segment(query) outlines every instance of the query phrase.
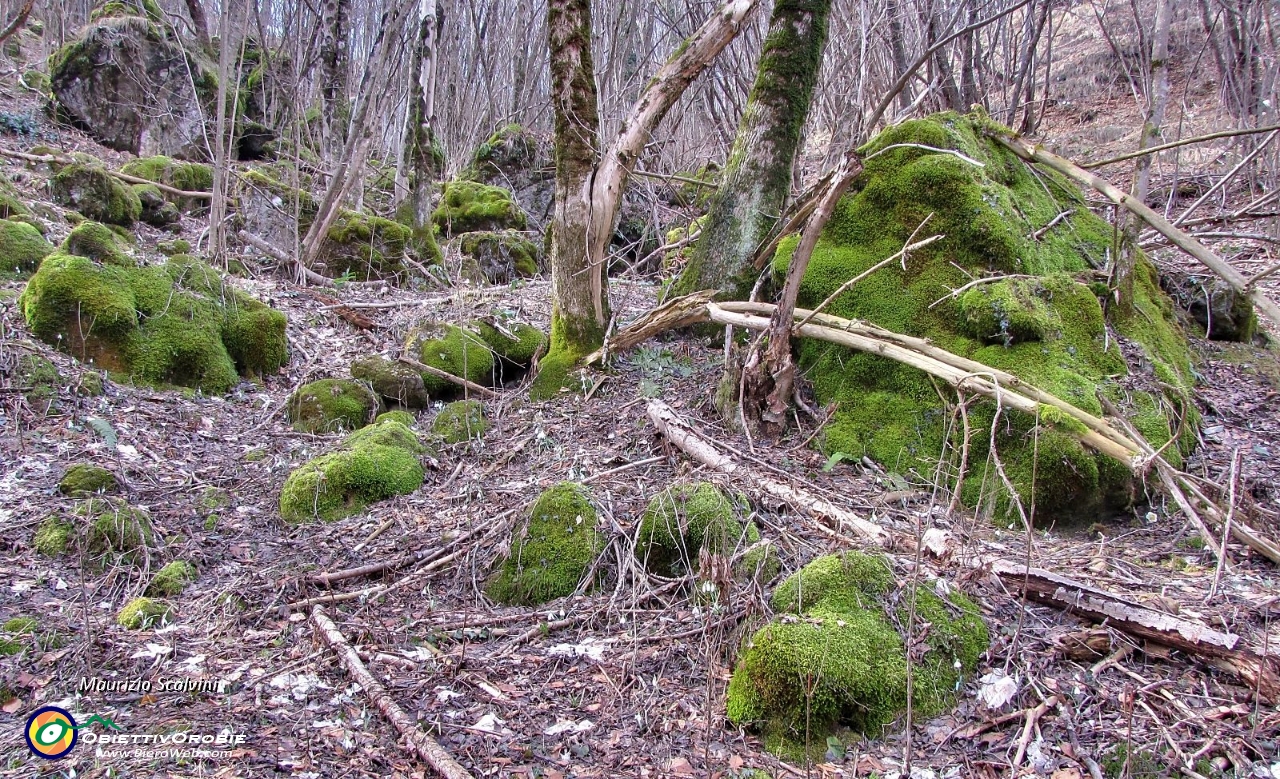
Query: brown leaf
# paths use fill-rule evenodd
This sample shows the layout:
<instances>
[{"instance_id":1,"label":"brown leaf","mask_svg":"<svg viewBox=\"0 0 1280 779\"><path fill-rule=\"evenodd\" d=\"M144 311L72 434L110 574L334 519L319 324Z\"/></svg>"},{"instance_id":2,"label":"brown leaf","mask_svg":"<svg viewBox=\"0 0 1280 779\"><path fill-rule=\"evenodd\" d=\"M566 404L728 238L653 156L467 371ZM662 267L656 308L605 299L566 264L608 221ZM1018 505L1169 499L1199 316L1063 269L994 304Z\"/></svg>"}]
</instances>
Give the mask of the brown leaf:
<instances>
[{"instance_id":1,"label":"brown leaf","mask_svg":"<svg viewBox=\"0 0 1280 779\"><path fill-rule=\"evenodd\" d=\"M20 698L14 697L0 706L0 710L11 714L21 709L23 705L23 702Z\"/></svg>"}]
</instances>

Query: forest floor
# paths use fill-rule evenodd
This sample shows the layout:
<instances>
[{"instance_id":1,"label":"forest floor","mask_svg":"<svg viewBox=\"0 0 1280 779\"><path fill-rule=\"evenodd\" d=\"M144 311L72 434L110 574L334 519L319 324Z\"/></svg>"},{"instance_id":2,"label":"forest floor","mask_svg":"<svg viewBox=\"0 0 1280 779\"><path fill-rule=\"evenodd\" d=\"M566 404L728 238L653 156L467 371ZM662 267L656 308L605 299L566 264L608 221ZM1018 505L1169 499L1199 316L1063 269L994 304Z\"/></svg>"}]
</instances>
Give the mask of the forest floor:
<instances>
[{"instance_id":1,"label":"forest floor","mask_svg":"<svg viewBox=\"0 0 1280 779\"><path fill-rule=\"evenodd\" d=\"M548 282L430 291L347 288L339 296L375 323L359 330L309 294L250 261L252 277L235 282L288 314L292 359L282 372L218 398L112 383L99 398L73 392L86 367L31 337L16 306L20 283L0 284L0 622L23 614L40 620L36 646L0 660L0 684L13 695L0 712L0 776L430 777L319 637L308 615L314 599L339 594L325 610L400 706L476 777L735 777L754 767L777 777L903 775L927 777L1087 776L1089 758L1118 771L1129 753L1129 776L1175 775L1183 763L1206 775L1280 777L1280 714L1235 678L1186 655L1133 645L1122 633L1098 628L1096 655L1069 651L1061 640L1090 626L1061 612L1013 597L991 574L956 563L930 567L979 601L994 641L949 714L831 749L820 763L790 766L765 752L759 737L726 722L723 697L738 646L768 618L765 592L738 589L717 606L697 605L685 587L637 572L630 543L648 499L672 484L709 480L749 495L755 521L780 550L784 573L847 545L818 530L811 515L760 493L751 474L780 476L864 517L908 527L946 527L955 539L954 561L987 554L1023 560L1234 634L1263 655L1280 647L1280 590L1273 565L1233 543L1230 570L1215 584L1215 561L1180 513L1153 489L1149 507L1084 528L1038 528L1030 534L949 511L930 485L853 462L833 467L807 444L822 420L804 417L780 442L753 441L724 426L712 404L723 352L704 339L677 335L621 355L610 371L589 373L591 391L534 404L517 380L484 405L493 426L483 440L439 449L421 489L339 522L288 526L278 516L279 489L289 471L341 439L295 432L282 413L290 391L309 380L344 375L355 357L397 351L407 330L423 319L462 321L499 311L546 329L550 317ZM174 602L176 620L154 630L126 631L113 617L148 581L147 570L93 570L80 550L56 560L36 555L30 543L37 524L51 514L71 516L75 505L55 488L66 467L79 461L102 465L121 477L129 502L146 509L164 542L156 557L194 561L200 579ZM1187 469L1225 486L1235 452L1241 453L1238 507L1274 537L1280 534L1280 363L1274 349L1196 341L1203 440ZM611 531L601 566L605 587L539 608L493 607L481 587L538 492L564 479L588 482ZM83 745L57 764L38 761L23 745L22 722L31 708L51 704L109 717L129 733L234 732L248 734L229 758L174 760L114 757ZM667 445L645 415L648 399L661 398L747 464L734 478L698 465ZM10 381L13 361L30 351L52 359L66 379L50 408L28 405ZM82 679L182 678L225 680L224 693L117 691L76 694ZM423 551L447 560L322 588L314 576ZM624 322L655 304L656 281L621 279L612 286L617 317ZM991 711L977 697L983 675L1013 676L1019 691L1003 708ZM4 169L32 199L59 213L43 190L45 174L8 160ZM113 157L74 131L58 129L61 148ZM37 140L5 135L0 146L21 150ZM160 236L141 228L142 252ZM185 235L197 235L203 225L184 219Z\"/></svg>"}]
</instances>

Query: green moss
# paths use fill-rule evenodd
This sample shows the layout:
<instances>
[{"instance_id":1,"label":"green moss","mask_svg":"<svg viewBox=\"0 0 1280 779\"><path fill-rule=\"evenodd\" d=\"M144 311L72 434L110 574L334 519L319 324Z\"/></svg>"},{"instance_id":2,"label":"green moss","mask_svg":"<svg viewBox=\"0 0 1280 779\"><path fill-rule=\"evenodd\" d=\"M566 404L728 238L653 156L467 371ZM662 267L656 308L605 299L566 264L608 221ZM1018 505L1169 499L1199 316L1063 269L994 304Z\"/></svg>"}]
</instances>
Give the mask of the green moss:
<instances>
[{"instance_id":1,"label":"green moss","mask_svg":"<svg viewBox=\"0 0 1280 779\"><path fill-rule=\"evenodd\" d=\"M432 221L444 235L451 236L469 232L510 229L523 230L526 225L525 217L508 190L471 181L459 180L447 184L439 206L432 216Z\"/></svg>"},{"instance_id":2,"label":"green moss","mask_svg":"<svg viewBox=\"0 0 1280 779\"><path fill-rule=\"evenodd\" d=\"M379 356L372 356L355 360L350 367L351 375L355 378L369 383L373 390L387 401L412 408L425 408L430 400L422 375L415 369L404 363ZM412 424L411 416L408 424Z\"/></svg>"},{"instance_id":3,"label":"green moss","mask_svg":"<svg viewBox=\"0 0 1280 779\"><path fill-rule=\"evenodd\" d=\"M145 629L155 626L163 625L171 616L171 609L165 602L145 597L140 597L134 599L121 609L117 616L117 623L124 628L131 630Z\"/></svg>"},{"instance_id":4,"label":"green moss","mask_svg":"<svg viewBox=\"0 0 1280 779\"><path fill-rule=\"evenodd\" d=\"M34 536L33 547L39 554L52 558L64 554L72 537L74 528L71 524L55 516L50 516L40 523Z\"/></svg>"},{"instance_id":5,"label":"green moss","mask_svg":"<svg viewBox=\"0 0 1280 779\"><path fill-rule=\"evenodd\" d=\"M472 325L477 329L481 339L485 342L497 357L510 366L518 368L527 368L537 354L545 350L548 343L548 337L538 328L524 323L501 322L497 325L487 322L477 322Z\"/></svg>"},{"instance_id":6,"label":"green moss","mask_svg":"<svg viewBox=\"0 0 1280 779\"><path fill-rule=\"evenodd\" d=\"M167 256L187 254L191 251L191 244L187 241L183 239L175 239L171 240L161 241L156 244L156 247L159 252Z\"/></svg>"},{"instance_id":7,"label":"green moss","mask_svg":"<svg viewBox=\"0 0 1280 779\"><path fill-rule=\"evenodd\" d=\"M94 465L81 463L69 467L60 481L58 487L59 492L64 495L72 497L86 497L97 494L117 492L119 485L117 479L110 471Z\"/></svg>"},{"instance_id":8,"label":"green moss","mask_svg":"<svg viewBox=\"0 0 1280 779\"><path fill-rule=\"evenodd\" d=\"M32 617L15 617L0 625L0 655L9 656L18 654L22 651L24 642L31 640L38 628L38 622Z\"/></svg>"},{"instance_id":9,"label":"green moss","mask_svg":"<svg viewBox=\"0 0 1280 779\"><path fill-rule=\"evenodd\" d=\"M387 414L381 414L375 423L354 432L345 439L344 446L350 449L362 444L374 444L402 449L415 454L426 452L426 447L422 445L416 433L406 424ZM392 414L403 414L403 412L388 412Z\"/></svg>"},{"instance_id":10,"label":"green moss","mask_svg":"<svg viewBox=\"0 0 1280 779\"><path fill-rule=\"evenodd\" d=\"M450 324L432 326L412 332L409 338L409 350L418 354L418 359L425 364L482 385L491 385L494 379L495 357L492 349L479 334L469 329ZM427 393L433 397L446 397L455 395L460 391L458 385L433 375L424 373L422 379Z\"/></svg>"},{"instance_id":11,"label":"green moss","mask_svg":"<svg viewBox=\"0 0 1280 779\"><path fill-rule=\"evenodd\" d=\"M603 547L603 537L597 528L597 515L585 487L577 483L563 482L542 493L532 506L527 523L513 535L509 556L487 587L487 594L497 602L516 605L535 605L574 593Z\"/></svg>"},{"instance_id":12,"label":"green moss","mask_svg":"<svg viewBox=\"0 0 1280 779\"><path fill-rule=\"evenodd\" d=\"M944 349L1013 374L1089 412L1100 415L1099 389L1131 413L1137 408L1131 393L1115 392L1121 382L1139 382L1153 399L1163 394L1153 377L1183 392L1192 378L1185 342L1154 281L1154 268L1144 259L1139 264L1137 315L1109 329L1101 304L1087 282L1107 258L1113 231L1089 211L1078 191L1053 173L1037 172L983 135L979 118L942 114L890 127L864 148L865 170L838 205L815 250L801 286L799 305L812 308L848 280L898 251L927 217L922 235L942 234L941 240L865 277L826 307L829 314L871 322L898 333L927 338ZM914 471L930 481L944 450L959 451L962 437L932 380L920 371L884 358L806 339L799 343L799 361L820 402L840 404L820 442L825 453L869 457L902 474ZM996 438L997 449L1022 500L1035 499L1038 518L1063 522L1125 507L1134 495L1132 478L1104 457L1086 449L1070 435L1073 424L1054 414L1041 417L1006 411ZM961 495L972 506L999 481L989 472L991 405L974 405L968 411L973 432L969 474ZM1116 336L1135 340L1148 358L1143 364L1127 365ZM798 239L793 235L782 242L773 260L776 273L784 273ZM1011 503L1001 486L981 505L1002 519ZM1065 210L1071 215L1037 241L1030 236ZM900 143L954 150L983 164L981 168L954 156ZM1003 276L999 281L974 285L956 298L951 292L984 276ZM1177 421L1164 416L1165 441Z\"/></svg>"},{"instance_id":13,"label":"green moss","mask_svg":"<svg viewBox=\"0 0 1280 779\"><path fill-rule=\"evenodd\" d=\"M563 390L581 392L585 390L582 374L576 369L587 352L582 350L581 345L597 342L594 333L598 330L599 342L603 340L603 329L595 328L593 323L582 323L575 331L558 312L553 311L550 337L547 354L539 360L537 373L530 387L530 398L535 401L552 399Z\"/></svg>"},{"instance_id":14,"label":"green moss","mask_svg":"<svg viewBox=\"0 0 1280 779\"><path fill-rule=\"evenodd\" d=\"M56 400L60 388L63 384L63 378L53 362L39 354L22 354L17 361L17 369L14 376L17 386L23 390L28 403L38 409L48 410Z\"/></svg>"},{"instance_id":15,"label":"green moss","mask_svg":"<svg viewBox=\"0 0 1280 779\"><path fill-rule=\"evenodd\" d=\"M141 212L141 203L136 193L126 184L112 176L104 169L96 165L76 163L64 167L53 176L50 186L53 197L58 202L74 209L90 220L129 227L140 218Z\"/></svg>"},{"instance_id":16,"label":"green moss","mask_svg":"<svg viewBox=\"0 0 1280 779\"><path fill-rule=\"evenodd\" d=\"M413 415L408 412L400 410L393 410L379 414L375 420L375 425L380 424L385 421L396 422L408 428L412 427L416 421Z\"/></svg>"},{"instance_id":17,"label":"green moss","mask_svg":"<svg viewBox=\"0 0 1280 779\"><path fill-rule=\"evenodd\" d=\"M315 458L292 472L286 480L280 495L280 513L285 522L295 523L316 520L333 521L363 510L368 504L398 495L411 493L420 487L424 478L422 465L412 451L378 442L387 440L380 435L355 442L350 448ZM382 428L398 425L392 421L376 426Z\"/></svg>"},{"instance_id":18,"label":"green moss","mask_svg":"<svg viewBox=\"0 0 1280 779\"><path fill-rule=\"evenodd\" d=\"M202 492L198 500L198 504L200 509L205 512L216 512L231 506L231 497L227 491L216 487L207 487Z\"/></svg>"},{"instance_id":19,"label":"green moss","mask_svg":"<svg viewBox=\"0 0 1280 779\"><path fill-rule=\"evenodd\" d=\"M30 216L30 211L22 201L20 195L10 182L8 178L0 173L0 218L11 219L16 216Z\"/></svg>"},{"instance_id":20,"label":"green moss","mask_svg":"<svg viewBox=\"0 0 1280 779\"><path fill-rule=\"evenodd\" d=\"M312 433L321 433L345 430L355 430L365 426L374 418L381 405L380 401L368 386L360 382L340 379L323 379L299 387L290 398L287 406L289 418L295 430Z\"/></svg>"},{"instance_id":21,"label":"green moss","mask_svg":"<svg viewBox=\"0 0 1280 779\"><path fill-rule=\"evenodd\" d=\"M156 573L147 589L147 594L151 596L175 596L181 594L187 585L195 581L197 577L197 569L188 561L176 560L167 564Z\"/></svg>"},{"instance_id":22,"label":"green moss","mask_svg":"<svg viewBox=\"0 0 1280 779\"><path fill-rule=\"evenodd\" d=\"M727 557L753 543L749 538L748 527L738 517L738 507L713 484L706 482L667 488L650 500L639 526L635 554L649 571L668 577L674 577L697 571L700 550ZM757 530L755 540L760 538Z\"/></svg>"},{"instance_id":23,"label":"green moss","mask_svg":"<svg viewBox=\"0 0 1280 779\"><path fill-rule=\"evenodd\" d=\"M131 187L141 204L140 219L147 224L161 228L178 222L181 217L178 207L167 200L161 190L155 184L136 184Z\"/></svg>"},{"instance_id":24,"label":"green moss","mask_svg":"<svg viewBox=\"0 0 1280 779\"><path fill-rule=\"evenodd\" d=\"M529 240L523 233L512 230L502 231L478 231L465 233L459 241L459 248L464 255L474 260L482 278L471 279L478 282L498 284L505 283L516 277L531 277L537 275L541 250L539 244Z\"/></svg>"},{"instance_id":25,"label":"green moss","mask_svg":"<svg viewBox=\"0 0 1280 779\"><path fill-rule=\"evenodd\" d=\"M1125 743L1118 743L1112 752L1101 759L1101 765L1104 775L1110 779L1156 779L1167 775L1160 762L1151 752L1136 749L1131 756L1129 746Z\"/></svg>"},{"instance_id":26,"label":"green moss","mask_svg":"<svg viewBox=\"0 0 1280 779\"><path fill-rule=\"evenodd\" d=\"M448 404L437 414L432 424L432 431L448 444L453 444L482 438L490 425L484 415L482 402L475 400L463 400Z\"/></svg>"},{"instance_id":27,"label":"green moss","mask_svg":"<svg viewBox=\"0 0 1280 779\"><path fill-rule=\"evenodd\" d=\"M756 633L740 658L728 689L727 712L732 722L760 727L772 752L822 754L828 734L843 726L874 737L905 708L907 697L907 661L904 643L894 623L905 623L906 600L894 590L893 575L882 558L852 552L817 559L779 585L773 597L774 609L794 616L777 619ZM990 639L973 603L956 592L944 600L925 587L916 587L916 637L924 636L927 649L922 656L913 655L913 703L916 716L931 716L954 699L959 673L971 673Z\"/></svg>"},{"instance_id":28,"label":"green moss","mask_svg":"<svg viewBox=\"0 0 1280 779\"><path fill-rule=\"evenodd\" d=\"M131 565L141 563L148 547L153 543L154 535L147 514L118 499L91 499L77 508L77 513L89 520L86 544L88 552L107 566L117 561Z\"/></svg>"},{"instance_id":29,"label":"green moss","mask_svg":"<svg viewBox=\"0 0 1280 779\"><path fill-rule=\"evenodd\" d=\"M98 222L86 221L76 226L71 232L60 247L60 251L66 254L89 258L99 263L129 268L136 267L137 263L115 232L107 226Z\"/></svg>"},{"instance_id":30,"label":"green moss","mask_svg":"<svg viewBox=\"0 0 1280 779\"><path fill-rule=\"evenodd\" d=\"M336 276L349 276L363 280L388 278L406 273L403 259L407 248L413 239L413 230L394 221L354 211L342 210L329 231L323 254L328 274Z\"/></svg>"},{"instance_id":31,"label":"green moss","mask_svg":"<svg viewBox=\"0 0 1280 779\"><path fill-rule=\"evenodd\" d=\"M0 280L8 278L26 278L35 271L41 261L55 250L37 228L27 223L0 219Z\"/></svg>"},{"instance_id":32,"label":"green moss","mask_svg":"<svg viewBox=\"0 0 1280 779\"><path fill-rule=\"evenodd\" d=\"M490 181L505 178L510 170L517 168L528 168L533 164L537 154L537 139L533 134L520 125L512 123L498 129L484 142L478 146L472 157L470 165L463 175L464 178L480 181Z\"/></svg>"},{"instance_id":33,"label":"green moss","mask_svg":"<svg viewBox=\"0 0 1280 779\"><path fill-rule=\"evenodd\" d=\"M213 169L209 164L176 160L160 155L146 158L138 158L127 163L121 169L122 173L172 187L187 192L211 192L213 188Z\"/></svg>"}]
</instances>

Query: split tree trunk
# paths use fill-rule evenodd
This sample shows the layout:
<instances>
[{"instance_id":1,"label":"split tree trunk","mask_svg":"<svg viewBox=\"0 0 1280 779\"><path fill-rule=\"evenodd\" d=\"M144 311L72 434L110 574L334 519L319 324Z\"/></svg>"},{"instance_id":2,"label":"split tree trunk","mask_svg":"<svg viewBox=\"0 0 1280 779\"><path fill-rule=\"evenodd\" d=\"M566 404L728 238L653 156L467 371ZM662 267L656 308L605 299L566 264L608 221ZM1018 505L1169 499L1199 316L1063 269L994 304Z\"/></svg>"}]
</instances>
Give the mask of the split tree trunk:
<instances>
[{"instance_id":1,"label":"split tree trunk","mask_svg":"<svg viewBox=\"0 0 1280 779\"><path fill-rule=\"evenodd\" d=\"M1159 140L1169 93L1168 63L1169 35L1172 13L1170 0L1157 0L1150 58L1150 70L1147 82L1147 109L1137 151L1143 150L1157 144ZM1114 296L1109 309L1122 318L1131 315L1133 309L1134 281L1133 277L1139 253L1139 235L1143 222L1136 213L1124 212L1123 232L1113 275ZM1130 197L1145 204L1150 188L1150 170L1154 156L1145 154L1136 159Z\"/></svg>"},{"instance_id":2,"label":"split tree trunk","mask_svg":"<svg viewBox=\"0 0 1280 779\"><path fill-rule=\"evenodd\" d=\"M549 0L548 13L552 106L555 118L556 202L551 228L552 310L551 344L531 391L533 398L547 398L569 384L568 369L603 343L611 318L608 298L606 251L617 220L622 195L632 171L656 127L688 86L736 35L759 0L729 0L689 37L654 77L623 123L621 132L608 149L601 151L597 91L592 64L590 0Z\"/></svg>"},{"instance_id":3,"label":"split tree trunk","mask_svg":"<svg viewBox=\"0 0 1280 779\"><path fill-rule=\"evenodd\" d=\"M723 296L744 299L754 280L753 256L785 210L790 192L794 163L821 64L832 0L779 0L774 9L755 80L732 147L722 184L713 197L702 233L694 249L693 257L674 288L677 295L703 289L718 289Z\"/></svg>"}]
</instances>

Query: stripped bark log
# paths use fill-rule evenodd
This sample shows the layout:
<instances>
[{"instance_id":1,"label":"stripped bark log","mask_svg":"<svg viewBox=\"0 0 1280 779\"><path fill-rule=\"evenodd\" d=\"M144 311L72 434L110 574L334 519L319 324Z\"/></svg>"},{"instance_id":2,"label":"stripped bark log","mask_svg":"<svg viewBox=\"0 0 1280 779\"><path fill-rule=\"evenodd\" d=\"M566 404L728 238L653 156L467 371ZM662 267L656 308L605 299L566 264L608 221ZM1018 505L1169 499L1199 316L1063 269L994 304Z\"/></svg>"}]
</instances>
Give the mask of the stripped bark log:
<instances>
[{"instance_id":1,"label":"stripped bark log","mask_svg":"<svg viewBox=\"0 0 1280 779\"><path fill-rule=\"evenodd\" d=\"M1171 223L1152 209L1095 174L1081 168L1069 160L1022 139L997 132L989 132L989 136L1026 161L1040 163L1066 176L1079 184L1095 189L1114 203L1124 207L1136 214L1175 245L1199 261L1229 284L1236 292L1250 298L1259 311L1271 319L1273 326L1280 327L1280 306L1259 291L1250 288L1248 281L1241 273L1203 244Z\"/></svg>"},{"instance_id":2,"label":"stripped bark log","mask_svg":"<svg viewBox=\"0 0 1280 779\"><path fill-rule=\"evenodd\" d=\"M408 746L409 750L423 760L445 779L472 779L472 775L433 739L419 729L415 720L392 699L386 689L370 673L340 630L328 617L322 607L316 605L311 612L311 619L324 641L335 652L350 676L360 685L382 713L396 728Z\"/></svg>"},{"instance_id":3,"label":"stripped bark log","mask_svg":"<svg viewBox=\"0 0 1280 779\"><path fill-rule=\"evenodd\" d=\"M1216 667L1235 673L1269 703L1280 698L1280 664L1275 657L1261 656L1242 646L1239 636L1214 630L1202 624L1151 609L1119 596L1043 569L1031 568L1004 560L987 561L989 568L1008 586L1022 593L1028 598L1110 626L1133 636L1204 658Z\"/></svg>"}]
</instances>

